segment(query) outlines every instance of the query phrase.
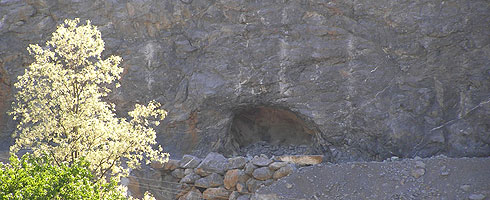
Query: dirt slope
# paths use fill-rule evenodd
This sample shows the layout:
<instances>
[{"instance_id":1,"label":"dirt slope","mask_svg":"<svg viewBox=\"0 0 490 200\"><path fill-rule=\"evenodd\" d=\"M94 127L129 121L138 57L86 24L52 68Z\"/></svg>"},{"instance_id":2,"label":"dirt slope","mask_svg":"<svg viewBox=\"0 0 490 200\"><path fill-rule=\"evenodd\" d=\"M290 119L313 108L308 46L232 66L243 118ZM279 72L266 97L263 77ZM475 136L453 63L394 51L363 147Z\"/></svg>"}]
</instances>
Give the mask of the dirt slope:
<instances>
[{"instance_id":1,"label":"dirt slope","mask_svg":"<svg viewBox=\"0 0 490 200\"><path fill-rule=\"evenodd\" d=\"M490 157L484 158L455 158L438 157L434 158L378 162L331 164L323 164L301 169L296 173L282 179L270 186L259 189L257 193L263 195L256 195L255 199L449 199L490 199Z\"/></svg>"}]
</instances>

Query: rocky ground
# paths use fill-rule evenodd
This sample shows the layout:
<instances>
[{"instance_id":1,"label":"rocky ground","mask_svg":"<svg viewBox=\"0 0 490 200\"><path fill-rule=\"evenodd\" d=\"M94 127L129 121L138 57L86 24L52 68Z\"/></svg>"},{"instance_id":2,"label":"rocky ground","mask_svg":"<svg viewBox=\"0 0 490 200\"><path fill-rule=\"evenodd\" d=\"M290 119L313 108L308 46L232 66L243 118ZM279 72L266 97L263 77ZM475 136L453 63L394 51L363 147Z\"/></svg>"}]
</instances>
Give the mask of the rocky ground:
<instances>
[{"instance_id":1,"label":"rocky ground","mask_svg":"<svg viewBox=\"0 0 490 200\"><path fill-rule=\"evenodd\" d=\"M412 159L378 162L357 162L337 164L321 164L314 166L300 169L295 173L276 182L269 186L260 188L254 198L261 199L387 199L490 199L490 158L449 158L442 156L432 158L424 159Z\"/></svg>"},{"instance_id":2,"label":"rocky ground","mask_svg":"<svg viewBox=\"0 0 490 200\"><path fill-rule=\"evenodd\" d=\"M264 154L270 157L272 156L291 155L300 155L319 154L312 146L304 145L286 145L288 144L280 145L273 145L263 141L255 143L240 149L240 156L252 157L258 155Z\"/></svg>"}]
</instances>

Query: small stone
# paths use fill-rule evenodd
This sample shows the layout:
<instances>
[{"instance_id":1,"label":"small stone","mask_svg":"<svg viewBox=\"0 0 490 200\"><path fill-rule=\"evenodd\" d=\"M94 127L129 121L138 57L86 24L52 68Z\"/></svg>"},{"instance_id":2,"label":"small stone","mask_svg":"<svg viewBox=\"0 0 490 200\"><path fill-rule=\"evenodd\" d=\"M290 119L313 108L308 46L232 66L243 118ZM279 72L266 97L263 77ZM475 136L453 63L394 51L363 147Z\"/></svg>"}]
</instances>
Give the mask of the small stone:
<instances>
[{"instance_id":1,"label":"small stone","mask_svg":"<svg viewBox=\"0 0 490 200\"><path fill-rule=\"evenodd\" d=\"M425 169L416 169L412 170L411 174L414 178L418 179L419 178L425 174Z\"/></svg>"},{"instance_id":2,"label":"small stone","mask_svg":"<svg viewBox=\"0 0 490 200\"><path fill-rule=\"evenodd\" d=\"M459 188L466 192L468 192L470 189L470 185L463 185Z\"/></svg>"},{"instance_id":3,"label":"small stone","mask_svg":"<svg viewBox=\"0 0 490 200\"><path fill-rule=\"evenodd\" d=\"M481 200L485 199L486 196L482 194L471 194L469 197L470 200Z\"/></svg>"},{"instance_id":4,"label":"small stone","mask_svg":"<svg viewBox=\"0 0 490 200\"><path fill-rule=\"evenodd\" d=\"M230 196L227 198L230 200L235 200L241 195L236 191L232 191L234 192L231 192Z\"/></svg>"},{"instance_id":5,"label":"small stone","mask_svg":"<svg viewBox=\"0 0 490 200\"><path fill-rule=\"evenodd\" d=\"M250 179L246 182L247 187L249 192L255 192L263 182L264 181L260 181L252 178Z\"/></svg>"},{"instance_id":6,"label":"small stone","mask_svg":"<svg viewBox=\"0 0 490 200\"><path fill-rule=\"evenodd\" d=\"M201 163L197 166L197 169L201 169L202 171L218 173L223 175L226 169L227 160L222 154L212 152L208 154L205 159L203 159Z\"/></svg>"},{"instance_id":7,"label":"small stone","mask_svg":"<svg viewBox=\"0 0 490 200\"><path fill-rule=\"evenodd\" d=\"M204 188L208 188L215 187L223 185L223 177L220 175L216 173L212 173L212 174L206 177L196 180L194 185L200 187Z\"/></svg>"},{"instance_id":8,"label":"small stone","mask_svg":"<svg viewBox=\"0 0 490 200\"><path fill-rule=\"evenodd\" d=\"M281 168L274 172L273 177L276 180L289 175L294 172L295 168L292 164L289 164L283 167L281 167Z\"/></svg>"},{"instance_id":9,"label":"small stone","mask_svg":"<svg viewBox=\"0 0 490 200\"><path fill-rule=\"evenodd\" d=\"M287 162L273 162L273 163L269 165L269 168L272 170L278 170L278 169L287 165Z\"/></svg>"},{"instance_id":10,"label":"small stone","mask_svg":"<svg viewBox=\"0 0 490 200\"><path fill-rule=\"evenodd\" d=\"M229 190L235 187L238 181L239 174L240 170L236 169L232 170L227 171L224 177L224 187ZM244 173L243 170L242 173Z\"/></svg>"},{"instance_id":11,"label":"small stone","mask_svg":"<svg viewBox=\"0 0 490 200\"><path fill-rule=\"evenodd\" d=\"M441 176L448 176L449 175L449 171L442 171L441 174Z\"/></svg>"},{"instance_id":12,"label":"small stone","mask_svg":"<svg viewBox=\"0 0 490 200\"><path fill-rule=\"evenodd\" d=\"M247 163L247 159L245 157L239 156L240 157L236 157L230 158L228 159L227 168L230 169L242 169L245 165Z\"/></svg>"},{"instance_id":13,"label":"small stone","mask_svg":"<svg viewBox=\"0 0 490 200\"><path fill-rule=\"evenodd\" d=\"M273 162L273 161L265 156L257 156L253 158L252 161L253 164L261 167L267 166Z\"/></svg>"},{"instance_id":14,"label":"small stone","mask_svg":"<svg viewBox=\"0 0 490 200\"><path fill-rule=\"evenodd\" d=\"M197 180L201 178L202 177L198 175L192 172L192 173L187 175L180 180L180 183L186 183L191 184L195 182Z\"/></svg>"},{"instance_id":15,"label":"small stone","mask_svg":"<svg viewBox=\"0 0 490 200\"><path fill-rule=\"evenodd\" d=\"M416 161L415 164L416 167L419 168L425 168L426 165L424 165L426 164L421 161Z\"/></svg>"},{"instance_id":16,"label":"small stone","mask_svg":"<svg viewBox=\"0 0 490 200\"><path fill-rule=\"evenodd\" d=\"M247 188L245 183L239 182L236 184L236 190L241 193L243 193L248 192L248 188Z\"/></svg>"},{"instance_id":17,"label":"small stone","mask_svg":"<svg viewBox=\"0 0 490 200\"><path fill-rule=\"evenodd\" d=\"M179 200L188 200L203 199L202 194L197 188L193 187L189 192L179 198Z\"/></svg>"},{"instance_id":18,"label":"small stone","mask_svg":"<svg viewBox=\"0 0 490 200\"><path fill-rule=\"evenodd\" d=\"M220 199L220 200L228 198L231 192L226 190L225 188L207 188L203 193L203 199L212 200L216 200Z\"/></svg>"},{"instance_id":19,"label":"small stone","mask_svg":"<svg viewBox=\"0 0 490 200\"><path fill-rule=\"evenodd\" d=\"M258 167L254 165L254 164L250 162L246 164L245 167L245 173L251 176L253 172L253 171Z\"/></svg>"},{"instance_id":20,"label":"small stone","mask_svg":"<svg viewBox=\"0 0 490 200\"><path fill-rule=\"evenodd\" d=\"M174 170L178 168L178 162L180 161L171 159L169 161L164 164L163 169L167 171Z\"/></svg>"},{"instance_id":21,"label":"small stone","mask_svg":"<svg viewBox=\"0 0 490 200\"><path fill-rule=\"evenodd\" d=\"M206 171L201 168L195 168L194 171L195 173L203 177L207 176L213 173Z\"/></svg>"},{"instance_id":22,"label":"small stone","mask_svg":"<svg viewBox=\"0 0 490 200\"><path fill-rule=\"evenodd\" d=\"M196 168L200 163L201 161L202 160L194 156L190 155L184 155L182 159L181 159L179 163L179 167L187 169L190 168Z\"/></svg>"},{"instance_id":23,"label":"small stone","mask_svg":"<svg viewBox=\"0 0 490 200\"><path fill-rule=\"evenodd\" d=\"M286 188L290 189L294 186L292 184L288 183L286 183Z\"/></svg>"},{"instance_id":24,"label":"small stone","mask_svg":"<svg viewBox=\"0 0 490 200\"><path fill-rule=\"evenodd\" d=\"M262 168L255 169L253 173L252 172L253 177L259 180L266 180L272 178L273 174L273 170L272 172L268 167L260 167Z\"/></svg>"},{"instance_id":25,"label":"small stone","mask_svg":"<svg viewBox=\"0 0 490 200\"><path fill-rule=\"evenodd\" d=\"M184 171L183 169L175 169L175 170L171 172L171 175L176 178L180 179L184 177L185 176Z\"/></svg>"}]
</instances>

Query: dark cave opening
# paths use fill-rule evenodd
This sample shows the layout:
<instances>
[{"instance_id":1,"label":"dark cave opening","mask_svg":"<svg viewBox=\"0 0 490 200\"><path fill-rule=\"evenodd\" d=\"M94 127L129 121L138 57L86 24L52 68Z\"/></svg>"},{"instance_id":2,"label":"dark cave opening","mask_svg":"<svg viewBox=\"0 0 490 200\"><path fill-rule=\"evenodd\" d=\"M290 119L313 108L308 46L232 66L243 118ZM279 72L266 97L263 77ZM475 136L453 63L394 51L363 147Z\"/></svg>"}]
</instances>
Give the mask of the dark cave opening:
<instances>
[{"instance_id":1,"label":"dark cave opening","mask_svg":"<svg viewBox=\"0 0 490 200\"><path fill-rule=\"evenodd\" d=\"M281 108L258 106L240 110L235 114L231 126L229 133L233 155L251 156L263 154L268 156L291 155L297 155L316 154L321 153L315 148L314 139L316 131L308 126L306 122L291 111Z\"/></svg>"}]
</instances>

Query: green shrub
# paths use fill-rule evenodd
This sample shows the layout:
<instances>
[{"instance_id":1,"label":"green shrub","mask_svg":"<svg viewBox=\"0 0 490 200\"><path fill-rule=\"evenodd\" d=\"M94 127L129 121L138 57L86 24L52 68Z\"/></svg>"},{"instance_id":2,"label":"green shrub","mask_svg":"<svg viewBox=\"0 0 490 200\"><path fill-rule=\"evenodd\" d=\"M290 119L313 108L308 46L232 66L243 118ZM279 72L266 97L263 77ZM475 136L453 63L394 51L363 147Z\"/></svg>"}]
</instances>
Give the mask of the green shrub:
<instances>
[{"instance_id":1,"label":"green shrub","mask_svg":"<svg viewBox=\"0 0 490 200\"><path fill-rule=\"evenodd\" d=\"M69 166L63 162L57 165L49 164L53 162L49 157L44 155L36 157L31 154L24 154L19 161L18 156L12 155L10 158L10 163L6 164L0 163L0 199L124 199L124 197L117 189L117 185L115 181L105 183L95 181L93 176L88 167L90 164L82 159L73 163Z\"/></svg>"}]
</instances>

